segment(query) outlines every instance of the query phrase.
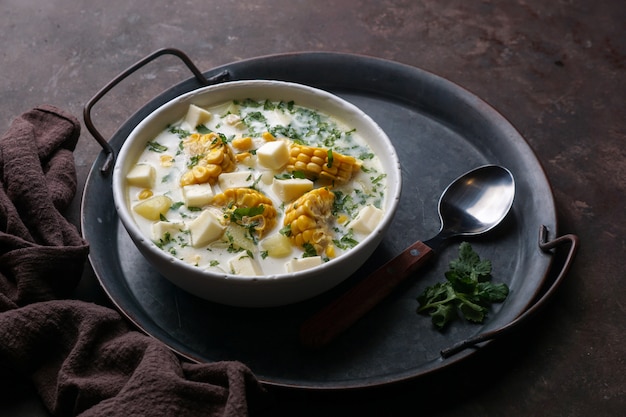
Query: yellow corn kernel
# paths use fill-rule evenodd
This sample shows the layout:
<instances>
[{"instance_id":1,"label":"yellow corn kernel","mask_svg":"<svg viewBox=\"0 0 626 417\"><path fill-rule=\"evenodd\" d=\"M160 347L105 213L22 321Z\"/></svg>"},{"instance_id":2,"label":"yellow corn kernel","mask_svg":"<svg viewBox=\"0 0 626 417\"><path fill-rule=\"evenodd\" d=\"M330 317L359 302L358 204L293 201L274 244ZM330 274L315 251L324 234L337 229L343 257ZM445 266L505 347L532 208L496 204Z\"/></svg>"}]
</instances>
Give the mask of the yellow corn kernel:
<instances>
[{"instance_id":1,"label":"yellow corn kernel","mask_svg":"<svg viewBox=\"0 0 626 417\"><path fill-rule=\"evenodd\" d=\"M225 156L225 154L221 148L213 148L204 156L203 160L208 164L221 164Z\"/></svg>"},{"instance_id":2,"label":"yellow corn kernel","mask_svg":"<svg viewBox=\"0 0 626 417\"><path fill-rule=\"evenodd\" d=\"M272 134L271 133L266 131L262 134L262 138L266 141L275 141L276 139L276 137Z\"/></svg>"},{"instance_id":3,"label":"yellow corn kernel","mask_svg":"<svg viewBox=\"0 0 626 417\"><path fill-rule=\"evenodd\" d=\"M322 179L331 182L345 183L351 179L354 173L360 169L361 163L356 158L338 153L327 149L295 144L290 145L289 160L285 168L290 172L299 171L303 172L309 179Z\"/></svg>"},{"instance_id":4,"label":"yellow corn kernel","mask_svg":"<svg viewBox=\"0 0 626 417\"><path fill-rule=\"evenodd\" d=\"M204 145L211 144L215 141L219 139L219 136L214 132L209 132L211 133L201 135L199 139L200 142Z\"/></svg>"},{"instance_id":5,"label":"yellow corn kernel","mask_svg":"<svg viewBox=\"0 0 626 417\"><path fill-rule=\"evenodd\" d=\"M144 200L153 196L153 191L149 189L144 189L140 191L138 195L138 199L143 200Z\"/></svg>"},{"instance_id":6,"label":"yellow corn kernel","mask_svg":"<svg viewBox=\"0 0 626 417\"><path fill-rule=\"evenodd\" d=\"M173 156L169 155L164 155L160 156L160 162L161 166L166 167L171 167L173 164L174 159Z\"/></svg>"},{"instance_id":7,"label":"yellow corn kernel","mask_svg":"<svg viewBox=\"0 0 626 417\"><path fill-rule=\"evenodd\" d=\"M246 160L252 156L253 155L249 152L245 152L241 153L235 154L235 161L238 162L242 162Z\"/></svg>"},{"instance_id":8,"label":"yellow corn kernel","mask_svg":"<svg viewBox=\"0 0 626 417\"><path fill-rule=\"evenodd\" d=\"M347 215L343 214L340 214L337 218L337 222L340 224L344 224L350 219Z\"/></svg>"},{"instance_id":9,"label":"yellow corn kernel","mask_svg":"<svg viewBox=\"0 0 626 417\"><path fill-rule=\"evenodd\" d=\"M196 183L195 178L192 171L187 171L181 176L180 183L181 187L183 187L187 185L191 185Z\"/></svg>"},{"instance_id":10,"label":"yellow corn kernel","mask_svg":"<svg viewBox=\"0 0 626 417\"><path fill-rule=\"evenodd\" d=\"M210 177L210 172L207 168L206 166L194 166L192 169L193 176L195 181L195 183L201 184L202 183L208 182L208 181Z\"/></svg>"},{"instance_id":11,"label":"yellow corn kernel","mask_svg":"<svg viewBox=\"0 0 626 417\"><path fill-rule=\"evenodd\" d=\"M244 227L250 227L255 230L259 238L266 232L273 228L276 222L277 212L273 204L272 200L260 192L250 188L231 188L213 197L213 203L218 206L224 207L225 217ZM251 216L241 216L235 215L238 208L254 208L263 206L262 212Z\"/></svg>"},{"instance_id":12,"label":"yellow corn kernel","mask_svg":"<svg viewBox=\"0 0 626 417\"><path fill-rule=\"evenodd\" d=\"M285 210L284 225L289 227L291 231L290 240L294 246L302 248L309 244L314 247L318 255L334 256L334 249L331 249L332 243L332 235L330 222L332 217L332 211L335 195L326 188L319 188L310 191L304 194L289 205Z\"/></svg>"},{"instance_id":13,"label":"yellow corn kernel","mask_svg":"<svg viewBox=\"0 0 626 417\"><path fill-rule=\"evenodd\" d=\"M250 149L252 145L252 138L250 137L239 137L241 138L237 138L233 139L231 143L233 147L241 151L245 151Z\"/></svg>"}]
</instances>

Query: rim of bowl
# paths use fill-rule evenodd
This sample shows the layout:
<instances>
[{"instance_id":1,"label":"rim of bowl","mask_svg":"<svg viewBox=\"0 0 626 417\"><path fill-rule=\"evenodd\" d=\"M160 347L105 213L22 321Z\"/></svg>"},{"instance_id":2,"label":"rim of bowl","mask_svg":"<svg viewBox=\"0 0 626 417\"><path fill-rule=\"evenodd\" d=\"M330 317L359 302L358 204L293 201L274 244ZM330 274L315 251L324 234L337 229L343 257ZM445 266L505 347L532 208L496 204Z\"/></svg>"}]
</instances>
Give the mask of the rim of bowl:
<instances>
[{"instance_id":1,"label":"rim of bowl","mask_svg":"<svg viewBox=\"0 0 626 417\"><path fill-rule=\"evenodd\" d=\"M121 222L135 243L139 240L149 252L164 261L168 261L193 274L200 274L204 277L240 281L258 282L270 280L299 280L319 274L341 262L346 262L359 256L359 248L365 248L373 240L381 238L393 219L399 203L402 186L401 165L395 148L386 133L371 117L357 106L338 96L325 90L298 83L273 80L241 80L221 83L197 89L179 96L161 105L141 121L130 133L119 150L113 170L112 181L114 204ZM140 140L144 137L153 137L157 135L144 132L152 130L157 133L161 132L167 124L177 121L183 117L189 104L195 104L208 96L230 90L235 92L262 90L264 89L277 90L283 89L302 94L309 99L341 108L345 115L352 115L374 133L385 149L389 167L384 167L387 175L387 194L385 198L385 212L381 221L374 230L353 248L337 257L312 268L297 272L257 276L239 275L205 270L189 264L158 248L154 242L140 230L133 217L127 200L124 183L128 165L130 156ZM178 118L163 121L164 115L180 106L183 110ZM323 108L314 108L349 126L347 121ZM214 106L239 97L234 97L211 101ZM314 107L292 98L297 105L310 108ZM371 148L372 142L368 135L362 137ZM246 98L264 99L268 97L255 97L249 94ZM383 159L378 155L384 165Z\"/></svg>"}]
</instances>

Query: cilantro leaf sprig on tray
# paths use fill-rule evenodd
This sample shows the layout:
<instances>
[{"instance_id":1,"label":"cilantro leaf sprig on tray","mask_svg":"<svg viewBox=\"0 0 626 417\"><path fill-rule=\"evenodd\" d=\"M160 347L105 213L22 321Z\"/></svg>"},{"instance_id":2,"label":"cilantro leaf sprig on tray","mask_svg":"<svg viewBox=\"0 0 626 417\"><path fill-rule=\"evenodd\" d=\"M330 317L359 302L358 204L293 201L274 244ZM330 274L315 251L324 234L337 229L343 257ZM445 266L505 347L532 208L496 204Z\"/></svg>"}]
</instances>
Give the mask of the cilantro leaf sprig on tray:
<instances>
[{"instance_id":1,"label":"cilantro leaf sprig on tray","mask_svg":"<svg viewBox=\"0 0 626 417\"><path fill-rule=\"evenodd\" d=\"M435 327L442 330L460 314L468 321L481 324L487 316L489 306L493 303L503 302L507 297L510 289L503 283L491 283L492 263L488 260L481 260L479 256L467 242L462 242L459 247L459 257L449 262L449 270L445 273L446 281L437 283L426 288L417 298L420 305L417 312L429 314Z\"/></svg>"}]
</instances>

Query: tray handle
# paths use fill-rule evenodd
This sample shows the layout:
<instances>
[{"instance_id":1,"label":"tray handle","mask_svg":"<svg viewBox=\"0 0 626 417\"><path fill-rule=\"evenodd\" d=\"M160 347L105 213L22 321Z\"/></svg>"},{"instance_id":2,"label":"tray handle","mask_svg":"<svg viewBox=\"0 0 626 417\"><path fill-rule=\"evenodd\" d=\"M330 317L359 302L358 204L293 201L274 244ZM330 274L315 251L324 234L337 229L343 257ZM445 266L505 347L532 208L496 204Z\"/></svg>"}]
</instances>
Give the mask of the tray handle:
<instances>
[{"instance_id":1,"label":"tray handle","mask_svg":"<svg viewBox=\"0 0 626 417\"><path fill-rule=\"evenodd\" d=\"M575 235L569 234L558 237L548 242L548 230L546 226L542 225L540 229L539 238L539 246L541 250L547 252L569 241L570 245L569 251L561 270L555 280L545 292L537 301L514 320L504 326L494 330L480 334L462 341L448 348L441 350L440 354L443 358L447 358L479 343L494 339L509 332L525 321L543 307L558 288L571 267L574 258L579 246L579 238Z\"/></svg>"},{"instance_id":2,"label":"tray handle","mask_svg":"<svg viewBox=\"0 0 626 417\"><path fill-rule=\"evenodd\" d=\"M114 162L114 150L108 142L96 128L92 120L91 111L93 107L101 98L122 81L139 69L161 56L166 55L173 55L179 58L188 68L193 74L197 81L203 86L211 85L228 79L230 75L226 70L219 73L209 78L205 77L202 73L185 53L175 48L164 48L155 51L137 62L120 73L99 91L88 101L83 110L83 116L86 127L105 152L106 158L100 169L101 174L108 174Z\"/></svg>"}]
</instances>

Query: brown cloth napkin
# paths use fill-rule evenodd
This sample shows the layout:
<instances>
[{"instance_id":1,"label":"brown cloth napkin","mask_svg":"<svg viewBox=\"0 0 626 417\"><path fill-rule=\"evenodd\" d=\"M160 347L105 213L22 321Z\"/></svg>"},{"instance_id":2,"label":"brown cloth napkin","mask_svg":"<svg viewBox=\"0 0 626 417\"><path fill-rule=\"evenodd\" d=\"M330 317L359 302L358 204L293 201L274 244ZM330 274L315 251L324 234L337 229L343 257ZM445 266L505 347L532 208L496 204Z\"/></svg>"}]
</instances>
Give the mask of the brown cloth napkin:
<instances>
[{"instance_id":1,"label":"brown cloth napkin","mask_svg":"<svg viewBox=\"0 0 626 417\"><path fill-rule=\"evenodd\" d=\"M241 363L224 361L208 364L192 364L179 359L162 343L135 330L113 309L69 298L80 279L89 248L76 229L62 214L74 197L77 186L73 152L80 134L80 123L72 115L52 106L40 106L19 116L0 139L0 326L0 372L29 379L35 387L44 404L54 416L247 416L249 398L262 393L263 389L249 369Z\"/></svg>"}]
</instances>

